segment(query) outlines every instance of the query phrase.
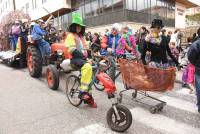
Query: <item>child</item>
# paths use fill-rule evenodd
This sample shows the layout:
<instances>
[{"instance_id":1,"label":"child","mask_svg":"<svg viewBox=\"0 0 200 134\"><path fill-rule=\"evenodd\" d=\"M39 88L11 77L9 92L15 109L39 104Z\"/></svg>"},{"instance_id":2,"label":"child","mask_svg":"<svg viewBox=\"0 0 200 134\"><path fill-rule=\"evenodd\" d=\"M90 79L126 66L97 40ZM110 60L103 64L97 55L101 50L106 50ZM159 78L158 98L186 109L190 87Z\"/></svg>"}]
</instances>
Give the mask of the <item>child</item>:
<instances>
[{"instance_id":1,"label":"child","mask_svg":"<svg viewBox=\"0 0 200 134\"><path fill-rule=\"evenodd\" d=\"M130 29L126 26L122 28L121 32L122 34L120 40L118 41L118 45L116 50L116 54L119 55L121 55L127 52L131 53L133 56L137 56L136 44L134 36L129 30Z\"/></svg>"},{"instance_id":2,"label":"child","mask_svg":"<svg viewBox=\"0 0 200 134\"><path fill-rule=\"evenodd\" d=\"M190 62L186 68L185 68L183 72L182 78L183 84L184 82L183 87L189 86L188 87L190 91L188 92L191 94L192 94L194 86L195 83L193 82L195 82L194 79L195 68L194 67Z\"/></svg>"},{"instance_id":3,"label":"child","mask_svg":"<svg viewBox=\"0 0 200 134\"><path fill-rule=\"evenodd\" d=\"M179 60L180 65L183 67L185 66L186 67L187 66L189 62L187 56L188 51L190 47L192 44L192 38L190 37L188 37L187 40L188 43L185 49L180 53Z\"/></svg>"},{"instance_id":4,"label":"child","mask_svg":"<svg viewBox=\"0 0 200 134\"><path fill-rule=\"evenodd\" d=\"M172 41L170 41L169 46L170 49L172 54L177 61L179 57L179 52L177 48L176 47L176 43ZM172 59L169 59L169 65L172 66L176 66Z\"/></svg>"},{"instance_id":5,"label":"child","mask_svg":"<svg viewBox=\"0 0 200 134\"><path fill-rule=\"evenodd\" d=\"M190 89L189 93L191 94L193 91L194 85L193 87L194 83L194 74L195 70L194 66L190 63L189 62L187 58L187 53L189 49L189 47L190 47L192 43L191 44L192 38L190 37L187 39L188 43L188 44L185 50L183 51L185 52L184 56L185 54L184 59L184 63L187 63L187 66L184 68L182 78L183 83L183 87L188 87Z\"/></svg>"}]
</instances>

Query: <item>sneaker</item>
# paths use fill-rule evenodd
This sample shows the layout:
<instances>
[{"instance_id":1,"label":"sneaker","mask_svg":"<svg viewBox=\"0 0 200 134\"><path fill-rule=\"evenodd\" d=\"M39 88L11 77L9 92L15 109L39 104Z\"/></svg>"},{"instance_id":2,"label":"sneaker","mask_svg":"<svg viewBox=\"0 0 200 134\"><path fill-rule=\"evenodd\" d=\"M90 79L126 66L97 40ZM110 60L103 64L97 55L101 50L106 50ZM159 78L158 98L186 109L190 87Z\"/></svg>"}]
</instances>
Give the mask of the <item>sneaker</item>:
<instances>
[{"instance_id":1,"label":"sneaker","mask_svg":"<svg viewBox=\"0 0 200 134\"><path fill-rule=\"evenodd\" d=\"M97 108L97 104L95 103L93 98L92 95L91 95L87 92L83 92L80 94L80 98L84 101L84 103L89 105L93 108Z\"/></svg>"},{"instance_id":2,"label":"sneaker","mask_svg":"<svg viewBox=\"0 0 200 134\"><path fill-rule=\"evenodd\" d=\"M93 98L92 95L91 95L87 92L84 92L80 93L79 97L83 100L85 104L87 104L93 108L97 108L97 104L95 103Z\"/></svg>"}]
</instances>

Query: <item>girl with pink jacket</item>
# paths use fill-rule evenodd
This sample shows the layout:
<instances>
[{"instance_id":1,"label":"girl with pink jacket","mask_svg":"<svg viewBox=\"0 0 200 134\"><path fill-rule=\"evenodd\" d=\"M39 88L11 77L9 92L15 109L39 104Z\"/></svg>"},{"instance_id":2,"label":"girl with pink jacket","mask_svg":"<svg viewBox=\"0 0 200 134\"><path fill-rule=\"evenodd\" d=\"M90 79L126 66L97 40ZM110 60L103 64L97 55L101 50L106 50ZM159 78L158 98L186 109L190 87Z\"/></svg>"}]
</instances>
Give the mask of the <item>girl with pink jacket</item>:
<instances>
[{"instance_id":1,"label":"girl with pink jacket","mask_svg":"<svg viewBox=\"0 0 200 134\"><path fill-rule=\"evenodd\" d=\"M122 32L120 40L118 41L118 45L116 49L116 54L118 55L122 55L126 53L127 52L131 53L133 56L137 56L136 45L135 39L133 34L130 32L129 33L129 29L126 25L126 27L123 27L121 32Z\"/></svg>"}]
</instances>

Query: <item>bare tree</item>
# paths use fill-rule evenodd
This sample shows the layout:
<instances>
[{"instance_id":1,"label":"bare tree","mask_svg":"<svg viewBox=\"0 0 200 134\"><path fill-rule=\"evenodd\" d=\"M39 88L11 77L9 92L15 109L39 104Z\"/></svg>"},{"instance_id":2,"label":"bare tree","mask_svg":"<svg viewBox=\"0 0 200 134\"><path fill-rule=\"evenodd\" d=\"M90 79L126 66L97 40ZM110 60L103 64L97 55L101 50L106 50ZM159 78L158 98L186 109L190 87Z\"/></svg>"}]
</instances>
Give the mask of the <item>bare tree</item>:
<instances>
[{"instance_id":1,"label":"bare tree","mask_svg":"<svg viewBox=\"0 0 200 134\"><path fill-rule=\"evenodd\" d=\"M31 20L29 15L24 13L22 10L14 10L16 11L12 11L3 17L1 22L0 25L0 44L2 44L3 45L5 49L9 49L9 38L10 32L12 25L15 21L15 20L19 19L17 20L28 19L29 21Z\"/></svg>"}]
</instances>

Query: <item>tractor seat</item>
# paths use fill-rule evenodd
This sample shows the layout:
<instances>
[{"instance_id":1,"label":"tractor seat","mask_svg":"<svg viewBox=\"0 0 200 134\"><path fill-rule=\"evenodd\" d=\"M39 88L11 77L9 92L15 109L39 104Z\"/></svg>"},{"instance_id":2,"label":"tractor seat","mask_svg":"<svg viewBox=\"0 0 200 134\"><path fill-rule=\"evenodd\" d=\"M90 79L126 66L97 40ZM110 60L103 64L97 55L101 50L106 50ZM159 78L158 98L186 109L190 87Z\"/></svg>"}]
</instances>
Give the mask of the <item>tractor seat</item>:
<instances>
[{"instance_id":1,"label":"tractor seat","mask_svg":"<svg viewBox=\"0 0 200 134\"><path fill-rule=\"evenodd\" d=\"M60 65L60 66L65 73L69 73L73 71L79 71L82 69L80 68L79 68L72 64L70 64L70 59L65 59Z\"/></svg>"}]
</instances>

